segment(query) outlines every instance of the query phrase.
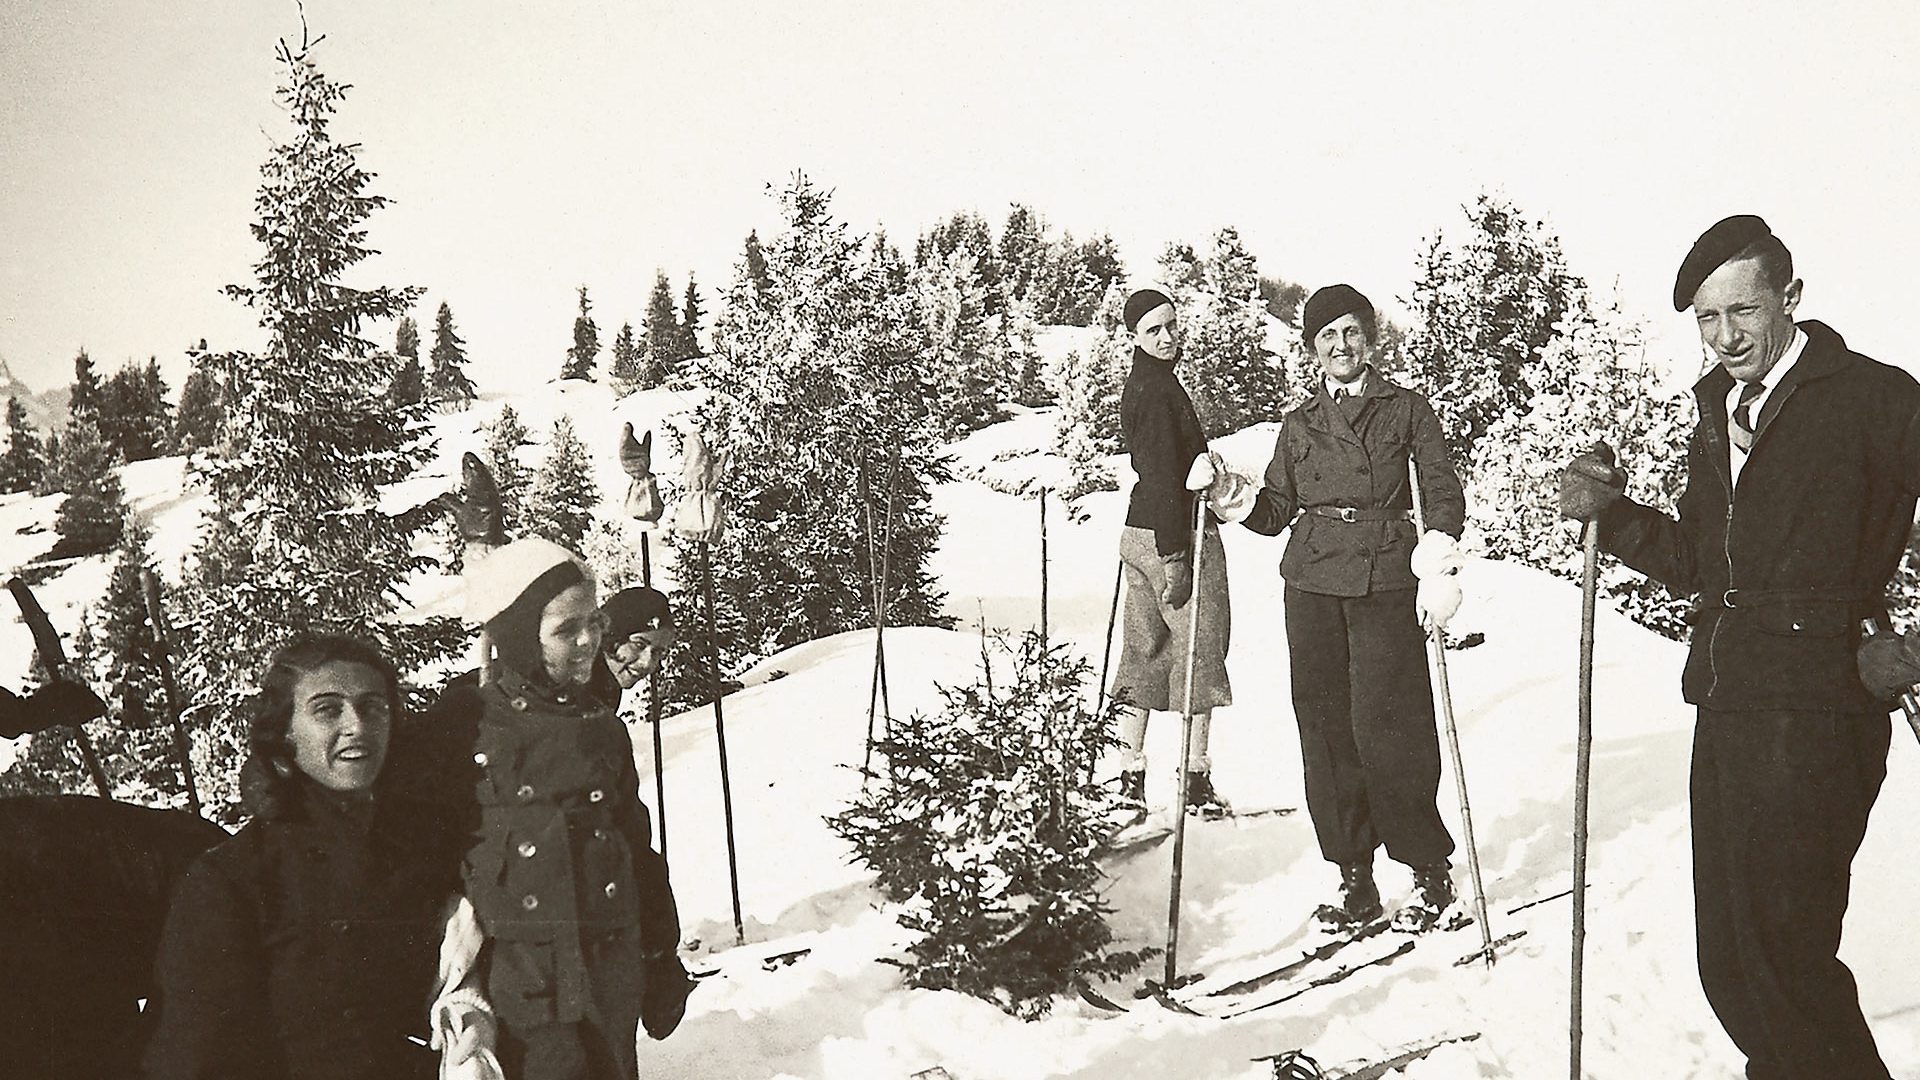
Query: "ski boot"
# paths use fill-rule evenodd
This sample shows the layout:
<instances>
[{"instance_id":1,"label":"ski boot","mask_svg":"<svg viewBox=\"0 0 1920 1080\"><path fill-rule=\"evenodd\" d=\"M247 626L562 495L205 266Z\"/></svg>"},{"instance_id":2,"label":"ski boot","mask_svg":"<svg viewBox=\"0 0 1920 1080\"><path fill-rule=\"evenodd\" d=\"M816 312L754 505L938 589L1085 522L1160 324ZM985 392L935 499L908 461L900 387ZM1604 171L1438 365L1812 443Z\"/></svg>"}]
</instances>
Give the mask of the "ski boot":
<instances>
[{"instance_id":1,"label":"ski boot","mask_svg":"<svg viewBox=\"0 0 1920 1080\"><path fill-rule=\"evenodd\" d=\"M1208 820L1215 820L1229 815L1232 809L1218 794L1212 783L1209 770L1189 769L1187 775L1186 812Z\"/></svg>"},{"instance_id":2,"label":"ski boot","mask_svg":"<svg viewBox=\"0 0 1920 1080\"><path fill-rule=\"evenodd\" d=\"M1448 863L1442 862L1413 868L1415 894L1409 902L1395 913L1392 919L1392 929L1413 933L1424 933L1436 928L1455 929L1465 925L1469 919L1459 906Z\"/></svg>"},{"instance_id":3,"label":"ski boot","mask_svg":"<svg viewBox=\"0 0 1920 1080\"><path fill-rule=\"evenodd\" d=\"M1384 914L1380 896L1373 877L1371 863L1341 864L1340 901L1338 905L1322 904L1314 912L1313 921L1323 929L1339 932L1352 932L1377 923Z\"/></svg>"},{"instance_id":4,"label":"ski boot","mask_svg":"<svg viewBox=\"0 0 1920 1080\"><path fill-rule=\"evenodd\" d=\"M1118 816L1117 827L1123 829L1130 828L1145 820L1148 810L1145 799L1146 775L1144 769L1124 769L1119 775L1119 793L1116 809Z\"/></svg>"}]
</instances>

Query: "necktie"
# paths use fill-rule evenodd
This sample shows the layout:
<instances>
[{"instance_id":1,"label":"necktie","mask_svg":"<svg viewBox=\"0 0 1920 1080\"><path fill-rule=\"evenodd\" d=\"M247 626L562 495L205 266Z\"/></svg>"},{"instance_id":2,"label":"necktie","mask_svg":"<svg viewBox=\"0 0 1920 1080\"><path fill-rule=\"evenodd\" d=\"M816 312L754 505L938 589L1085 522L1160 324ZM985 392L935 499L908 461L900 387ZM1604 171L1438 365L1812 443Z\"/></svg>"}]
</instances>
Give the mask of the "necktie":
<instances>
[{"instance_id":1,"label":"necktie","mask_svg":"<svg viewBox=\"0 0 1920 1080\"><path fill-rule=\"evenodd\" d=\"M1333 397L1336 403L1344 403L1348 395L1345 387L1335 389Z\"/></svg>"},{"instance_id":2,"label":"necktie","mask_svg":"<svg viewBox=\"0 0 1920 1080\"><path fill-rule=\"evenodd\" d=\"M1729 431L1729 436L1733 445L1744 454L1750 451L1755 439L1755 433L1751 413L1752 403L1765 388L1760 381L1743 383Z\"/></svg>"}]
</instances>

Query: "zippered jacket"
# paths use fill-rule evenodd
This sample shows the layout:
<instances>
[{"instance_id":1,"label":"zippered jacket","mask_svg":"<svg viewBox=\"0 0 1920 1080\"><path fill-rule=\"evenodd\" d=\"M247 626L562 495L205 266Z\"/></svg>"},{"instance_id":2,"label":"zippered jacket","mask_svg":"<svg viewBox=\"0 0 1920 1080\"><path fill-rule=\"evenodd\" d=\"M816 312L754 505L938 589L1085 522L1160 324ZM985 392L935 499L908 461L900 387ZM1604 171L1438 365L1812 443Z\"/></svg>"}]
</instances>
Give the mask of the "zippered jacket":
<instances>
[{"instance_id":1,"label":"zippered jacket","mask_svg":"<svg viewBox=\"0 0 1920 1080\"><path fill-rule=\"evenodd\" d=\"M1885 590L1906 549L1920 489L1920 384L1906 372L1851 351L1840 335L1820 322L1800 323L1809 340L1799 360L1768 397L1756 419L1756 438L1735 489L1731 475L1726 400L1734 380L1717 365L1693 387L1700 415L1688 449L1688 486L1678 502L1679 520L1626 499L1617 500L1598 519L1601 547L1681 595L1696 594L1695 616L1682 690L1688 703L1720 710L1883 710L1858 679L1854 658L1864 617L1885 617Z\"/></svg>"}]
</instances>

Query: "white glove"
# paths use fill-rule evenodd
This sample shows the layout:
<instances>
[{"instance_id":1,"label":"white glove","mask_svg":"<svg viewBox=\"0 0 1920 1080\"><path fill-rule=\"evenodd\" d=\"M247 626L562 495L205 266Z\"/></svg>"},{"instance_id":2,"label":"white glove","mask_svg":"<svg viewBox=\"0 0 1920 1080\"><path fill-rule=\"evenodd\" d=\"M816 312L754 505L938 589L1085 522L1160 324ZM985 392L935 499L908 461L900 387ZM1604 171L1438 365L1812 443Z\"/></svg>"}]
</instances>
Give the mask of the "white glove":
<instances>
[{"instance_id":1,"label":"white glove","mask_svg":"<svg viewBox=\"0 0 1920 1080\"><path fill-rule=\"evenodd\" d=\"M1194 457L1186 478L1185 487L1191 491L1200 491L1208 489L1214 482L1219 469L1215 460L1216 455L1211 450Z\"/></svg>"},{"instance_id":2,"label":"white glove","mask_svg":"<svg viewBox=\"0 0 1920 1080\"><path fill-rule=\"evenodd\" d=\"M1206 494L1209 509L1222 521L1229 523L1243 522L1250 514L1255 505L1261 489L1260 485L1230 470L1220 470Z\"/></svg>"},{"instance_id":3,"label":"white glove","mask_svg":"<svg viewBox=\"0 0 1920 1080\"><path fill-rule=\"evenodd\" d=\"M1448 575L1456 574L1464 565L1464 558L1455 539L1446 533L1430 529L1423 534L1411 555L1411 570L1422 582Z\"/></svg>"},{"instance_id":4,"label":"white glove","mask_svg":"<svg viewBox=\"0 0 1920 1080\"><path fill-rule=\"evenodd\" d=\"M497 1039L497 1023L488 1003L476 989L464 988L443 995L433 1003L431 1014L431 1045L442 1052L440 1075L443 1080L503 1080L504 1074L494 1050Z\"/></svg>"},{"instance_id":5,"label":"white glove","mask_svg":"<svg viewBox=\"0 0 1920 1080\"><path fill-rule=\"evenodd\" d=\"M1457 575L1449 573L1421 579L1418 583L1416 594L1416 608L1422 625L1437 630L1443 629L1457 611L1462 601L1462 592Z\"/></svg>"}]
</instances>

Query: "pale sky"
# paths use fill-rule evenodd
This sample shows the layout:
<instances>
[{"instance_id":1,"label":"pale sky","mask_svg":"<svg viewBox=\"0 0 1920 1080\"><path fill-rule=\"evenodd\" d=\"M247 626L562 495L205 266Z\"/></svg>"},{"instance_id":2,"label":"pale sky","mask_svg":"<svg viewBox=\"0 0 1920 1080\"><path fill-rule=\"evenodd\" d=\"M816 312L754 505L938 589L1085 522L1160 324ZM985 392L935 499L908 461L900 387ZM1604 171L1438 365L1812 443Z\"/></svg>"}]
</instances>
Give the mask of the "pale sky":
<instances>
[{"instance_id":1,"label":"pale sky","mask_svg":"<svg viewBox=\"0 0 1920 1080\"><path fill-rule=\"evenodd\" d=\"M1386 305L1408 295L1415 251L1483 188L1501 191L1562 234L1574 272L1610 284L1677 349L1691 349L1691 321L1668 304L1673 269L1696 234L1725 213L1759 212L1792 247L1807 285L1803 314L1828 320L1856 347L1897 364L1917 361L1901 332L1920 274L1920 14L1907 2L1587 3L1564 15L1541 3L778 3L309 2L322 69L355 86L335 124L395 203L368 223L378 250L357 281L425 286L419 321L449 301L482 387L556 375L569 341L576 285L588 285L605 342L624 319L638 323L657 267L682 291L692 270L713 313L749 228L770 229L776 210L765 190L799 168L835 192L835 214L863 233L881 225L902 244L956 209L977 209L998 227L1010 202L1023 201L1079 236L1110 230L1140 275L1170 239L1202 244L1219 225L1237 225L1266 272L1314 286L1345 279ZM204 335L215 348L259 345L253 317L219 288L250 280L252 200L270 140L288 131L274 100L274 40L300 33L292 0L5 0L0 5L0 358L36 389L69 381L73 354L84 345L102 373L155 354L177 390L186 346Z\"/></svg>"}]
</instances>

